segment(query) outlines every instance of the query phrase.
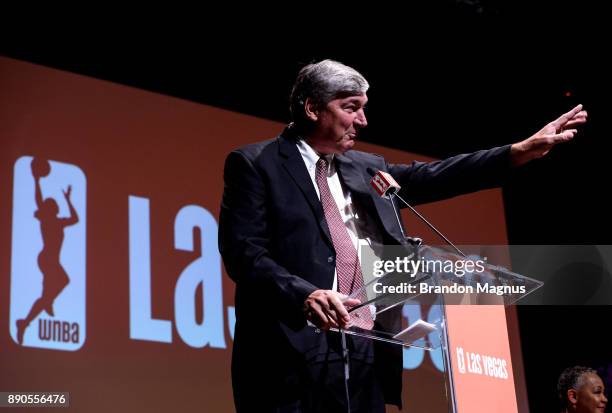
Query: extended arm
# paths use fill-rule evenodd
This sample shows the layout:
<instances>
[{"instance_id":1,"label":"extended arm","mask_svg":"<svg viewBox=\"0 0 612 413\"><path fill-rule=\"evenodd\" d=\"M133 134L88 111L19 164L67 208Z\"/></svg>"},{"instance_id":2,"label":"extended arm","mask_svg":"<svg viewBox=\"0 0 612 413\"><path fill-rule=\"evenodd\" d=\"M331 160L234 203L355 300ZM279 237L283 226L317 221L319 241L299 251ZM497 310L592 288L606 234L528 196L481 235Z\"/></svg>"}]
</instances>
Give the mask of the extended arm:
<instances>
[{"instance_id":1,"label":"extended arm","mask_svg":"<svg viewBox=\"0 0 612 413\"><path fill-rule=\"evenodd\" d=\"M524 140L511 145L459 155L443 160L429 163L419 162L414 162L408 165L393 164L387 165L389 171L402 187L402 195L415 204L435 201L479 190L500 186L504 183L510 172L512 167L520 166L532 160L543 157L557 144L571 140L578 131L573 128L587 121L587 112L582 110L582 105L578 105L573 109L547 125L535 134Z\"/></svg>"},{"instance_id":2,"label":"extended arm","mask_svg":"<svg viewBox=\"0 0 612 413\"><path fill-rule=\"evenodd\" d=\"M71 186L69 185L66 191L63 191L64 195L65 198L69 208L70 213L70 217L66 218L62 220L65 226L73 225L77 223L78 223L79 220L77 212L73 205L72 205L70 197L71 193Z\"/></svg>"}]
</instances>

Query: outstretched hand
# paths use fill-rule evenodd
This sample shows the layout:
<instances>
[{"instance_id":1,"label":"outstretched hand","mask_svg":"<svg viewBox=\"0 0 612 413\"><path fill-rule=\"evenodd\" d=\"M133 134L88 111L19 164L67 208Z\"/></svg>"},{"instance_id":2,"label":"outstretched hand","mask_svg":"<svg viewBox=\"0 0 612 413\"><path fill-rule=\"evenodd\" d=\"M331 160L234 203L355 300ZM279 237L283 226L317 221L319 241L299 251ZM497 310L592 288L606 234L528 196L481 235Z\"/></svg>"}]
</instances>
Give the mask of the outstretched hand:
<instances>
[{"instance_id":1,"label":"outstretched hand","mask_svg":"<svg viewBox=\"0 0 612 413\"><path fill-rule=\"evenodd\" d=\"M511 159L513 166L520 166L534 159L540 158L544 156L557 144L571 140L577 132L576 126L583 124L587 121L587 112L582 109L582 105L577 105L573 109L546 125L539 131L529 138L520 142L513 144L511 148Z\"/></svg>"}]
</instances>

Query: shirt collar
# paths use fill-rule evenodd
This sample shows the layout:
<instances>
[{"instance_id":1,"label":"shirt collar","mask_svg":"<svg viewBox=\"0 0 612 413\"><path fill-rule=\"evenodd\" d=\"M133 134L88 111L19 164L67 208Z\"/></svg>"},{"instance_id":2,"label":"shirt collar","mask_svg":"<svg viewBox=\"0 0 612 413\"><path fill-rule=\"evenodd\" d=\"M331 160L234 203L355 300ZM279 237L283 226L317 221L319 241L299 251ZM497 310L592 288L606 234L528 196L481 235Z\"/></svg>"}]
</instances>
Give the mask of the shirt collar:
<instances>
[{"instance_id":1,"label":"shirt collar","mask_svg":"<svg viewBox=\"0 0 612 413\"><path fill-rule=\"evenodd\" d=\"M322 157L326 158L328 162L329 168L328 172L328 176L332 174L335 169L333 160L334 158L334 154L329 154L325 155L319 154L303 139L297 139L297 145L298 149L304 160L308 169L315 169L317 161Z\"/></svg>"}]
</instances>

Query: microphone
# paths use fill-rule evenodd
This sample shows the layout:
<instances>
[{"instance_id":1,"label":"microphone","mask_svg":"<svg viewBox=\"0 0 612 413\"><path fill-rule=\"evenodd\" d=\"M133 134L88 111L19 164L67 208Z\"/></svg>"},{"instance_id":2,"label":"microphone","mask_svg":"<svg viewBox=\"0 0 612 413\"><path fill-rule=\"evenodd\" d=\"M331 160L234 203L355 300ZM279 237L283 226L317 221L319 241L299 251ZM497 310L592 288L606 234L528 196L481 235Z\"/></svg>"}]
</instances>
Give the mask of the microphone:
<instances>
[{"instance_id":1,"label":"microphone","mask_svg":"<svg viewBox=\"0 0 612 413\"><path fill-rule=\"evenodd\" d=\"M367 171L372 177L370 182L372 186L381 197L387 198L391 196L396 194L402 188L394 179L389 173L378 170L375 170L369 167L368 166Z\"/></svg>"},{"instance_id":2,"label":"microphone","mask_svg":"<svg viewBox=\"0 0 612 413\"><path fill-rule=\"evenodd\" d=\"M399 191L401 187L389 173L369 167L366 169L371 177L370 184L378 194L383 198L389 199L393 209L403 237L412 243L416 243L416 245L420 245L422 241L420 238L407 237L404 232L395 203L393 202L393 198L396 197L405 205L422 221L456 251L462 256L465 257L467 256L421 214L399 195Z\"/></svg>"}]
</instances>

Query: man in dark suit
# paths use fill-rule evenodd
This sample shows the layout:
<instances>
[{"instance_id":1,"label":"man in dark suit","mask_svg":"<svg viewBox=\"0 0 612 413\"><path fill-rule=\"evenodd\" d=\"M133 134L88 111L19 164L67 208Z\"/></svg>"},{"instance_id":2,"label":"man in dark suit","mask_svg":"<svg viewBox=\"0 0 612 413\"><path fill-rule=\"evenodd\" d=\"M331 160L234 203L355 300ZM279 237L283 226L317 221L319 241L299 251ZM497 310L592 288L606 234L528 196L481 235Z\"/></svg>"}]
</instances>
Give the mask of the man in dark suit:
<instances>
[{"instance_id":1,"label":"man in dark suit","mask_svg":"<svg viewBox=\"0 0 612 413\"><path fill-rule=\"evenodd\" d=\"M227 272L236 283L236 320L232 366L233 389L237 411L294 412L326 412L345 411L349 396L352 411L383 412L385 403L401 406L401 351L391 346L375 345L369 339L349 338L351 386L345 388L342 352L338 333L320 333L307 325L307 320L324 330L334 327L346 328L350 322L368 330L374 321L368 311L362 311L359 320L350 320L347 309L360 302L345 297L364 284L356 251L360 242L394 245L406 243L390 204L370 190L368 169L387 171L402 187L402 196L416 205L499 185L512 166L518 166L546 154L555 144L571 139L577 131L573 127L586 121L586 114L580 105L549 124L530 138L515 144L429 163L414 162L408 165L389 164L380 156L352 150L360 130L368 125L364 111L369 86L364 77L353 69L334 61L326 60L305 67L300 71L291 95L292 123L276 138L237 149L227 156L225 168L225 186L220 215L219 242Z\"/></svg>"}]
</instances>

